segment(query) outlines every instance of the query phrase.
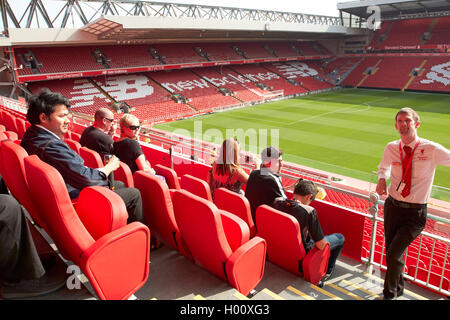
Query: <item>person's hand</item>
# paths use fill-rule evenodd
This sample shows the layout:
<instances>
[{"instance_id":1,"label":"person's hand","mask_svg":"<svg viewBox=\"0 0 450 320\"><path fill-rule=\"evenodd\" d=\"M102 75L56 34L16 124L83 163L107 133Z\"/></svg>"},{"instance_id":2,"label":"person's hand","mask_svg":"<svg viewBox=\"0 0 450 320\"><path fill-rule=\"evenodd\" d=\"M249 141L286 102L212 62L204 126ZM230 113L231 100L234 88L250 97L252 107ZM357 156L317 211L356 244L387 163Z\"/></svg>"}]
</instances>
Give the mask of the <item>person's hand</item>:
<instances>
[{"instance_id":1,"label":"person's hand","mask_svg":"<svg viewBox=\"0 0 450 320\"><path fill-rule=\"evenodd\" d=\"M257 157L254 157L254 164L256 171L258 168L259 170L262 162L259 156L255 156Z\"/></svg>"},{"instance_id":2,"label":"person's hand","mask_svg":"<svg viewBox=\"0 0 450 320\"><path fill-rule=\"evenodd\" d=\"M117 123L114 121L111 126L109 131L108 132L108 136L109 134L112 138L113 137L116 131L117 127Z\"/></svg>"},{"instance_id":3,"label":"person's hand","mask_svg":"<svg viewBox=\"0 0 450 320\"><path fill-rule=\"evenodd\" d=\"M379 179L376 188L376 192L381 196L387 194L386 181L385 179Z\"/></svg>"},{"instance_id":4,"label":"person's hand","mask_svg":"<svg viewBox=\"0 0 450 320\"><path fill-rule=\"evenodd\" d=\"M120 165L120 161L119 158L113 155L108 161L105 166L106 168L107 166L110 171L110 172L114 171L118 169Z\"/></svg>"}]
</instances>

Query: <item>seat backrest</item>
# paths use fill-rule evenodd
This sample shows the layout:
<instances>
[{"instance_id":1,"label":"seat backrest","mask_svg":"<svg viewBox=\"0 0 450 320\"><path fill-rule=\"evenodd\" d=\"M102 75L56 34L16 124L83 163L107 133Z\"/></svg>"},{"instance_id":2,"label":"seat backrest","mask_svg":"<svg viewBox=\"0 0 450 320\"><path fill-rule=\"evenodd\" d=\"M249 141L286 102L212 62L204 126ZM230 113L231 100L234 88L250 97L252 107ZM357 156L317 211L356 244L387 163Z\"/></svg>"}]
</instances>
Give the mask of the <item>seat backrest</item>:
<instances>
[{"instance_id":1,"label":"seat backrest","mask_svg":"<svg viewBox=\"0 0 450 320\"><path fill-rule=\"evenodd\" d=\"M16 132L14 131L8 131L10 130L3 132L7 137L9 139L14 140L12 141L18 140L18 136Z\"/></svg>"},{"instance_id":2,"label":"seat backrest","mask_svg":"<svg viewBox=\"0 0 450 320\"><path fill-rule=\"evenodd\" d=\"M12 114L9 112L5 112L3 116L3 121L5 126L8 131L13 131L17 133L16 117Z\"/></svg>"},{"instance_id":3,"label":"seat backrest","mask_svg":"<svg viewBox=\"0 0 450 320\"><path fill-rule=\"evenodd\" d=\"M83 159L84 161L84 165L90 168L97 169L95 168L100 168L104 166L103 162L99 154L95 151L86 147L80 147L80 155Z\"/></svg>"},{"instance_id":4,"label":"seat backrest","mask_svg":"<svg viewBox=\"0 0 450 320\"><path fill-rule=\"evenodd\" d=\"M68 146L78 154L80 154L80 150L82 146L81 145L80 143L74 140L70 139L64 139L64 142L66 142Z\"/></svg>"},{"instance_id":5,"label":"seat backrest","mask_svg":"<svg viewBox=\"0 0 450 320\"><path fill-rule=\"evenodd\" d=\"M72 131L71 134L71 139L75 141L79 142L80 138L81 138L81 134L80 134L76 132Z\"/></svg>"},{"instance_id":6,"label":"seat backrest","mask_svg":"<svg viewBox=\"0 0 450 320\"><path fill-rule=\"evenodd\" d=\"M215 195L214 202L219 209L227 211L234 214L246 222L250 230L250 236L254 237L256 233L256 229L251 213L250 205L248 199L244 196L237 193L229 190L225 188L220 188L215 191Z\"/></svg>"},{"instance_id":7,"label":"seat backrest","mask_svg":"<svg viewBox=\"0 0 450 320\"><path fill-rule=\"evenodd\" d=\"M145 223L150 228L152 236L154 236L177 250L179 246L177 235L179 238L179 230L175 218L170 192L168 186L160 178L145 171L139 170L134 173L133 178L135 182L135 187L140 190L143 203L143 208Z\"/></svg>"},{"instance_id":8,"label":"seat backrest","mask_svg":"<svg viewBox=\"0 0 450 320\"><path fill-rule=\"evenodd\" d=\"M175 218L181 234L194 259L205 268L223 279L226 279L224 271L224 264L232 253L231 249L225 236L219 211L213 203L195 195L185 190L175 190L172 197L174 208Z\"/></svg>"},{"instance_id":9,"label":"seat backrest","mask_svg":"<svg viewBox=\"0 0 450 320\"><path fill-rule=\"evenodd\" d=\"M23 119L19 117L16 118L16 123L18 138L21 140L27 128L26 125L26 121Z\"/></svg>"},{"instance_id":10,"label":"seat backrest","mask_svg":"<svg viewBox=\"0 0 450 320\"><path fill-rule=\"evenodd\" d=\"M63 179L61 175L55 168L39 159L35 154L24 158L25 171L31 196L40 213L47 223L47 232L54 242L65 258L73 261L77 264L80 260L84 251L94 243L94 240L82 223L73 206Z\"/></svg>"},{"instance_id":11,"label":"seat backrest","mask_svg":"<svg viewBox=\"0 0 450 320\"><path fill-rule=\"evenodd\" d=\"M8 139L8 137L5 132L1 132L0 130L0 141Z\"/></svg>"},{"instance_id":12,"label":"seat backrest","mask_svg":"<svg viewBox=\"0 0 450 320\"><path fill-rule=\"evenodd\" d=\"M0 154L2 167L4 167L3 178L12 195L24 206L31 216L39 226L45 229L46 228L44 220L40 215L31 197L25 173L24 160L28 155L25 149L10 140L7 140L0 142L0 147L1 151Z\"/></svg>"},{"instance_id":13,"label":"seat backrest","mask_svg":"<svg viewBox=\"0 0 450 320\"><path fill-rule=\"evenodd\" d=\"M0 124L0 132L2 132L6 131L6 127L2 124Z\"/></svg>"},{"instance_id":14,"label":"seat backrest","mask_svg":"<svg viewBox=\"0 0 450 320\"><path fill-rule=\"evenodd\" d=\"M186 174L181 177L181 185L180 183L181 188L207 200L212 201L212 198L210 189L209 184L205 181L191 175L187 174Z\"/></svg>"},{"instance_id":15,"label":"seat backrest","mask_svg":"<svg viewBox=\"0 0 450 320\"><path fill-rule=\"evenodd\" d=\"M153 166L153 168L158 176L159 175L160 175L164 177L169 188L170 189L181 189L180 184L176 171L160 164L157 164Z\"/></svg>"},{"instance_id":16,"label":"seat backrest","mask_svg":"<svg viewBox=\"0 0 450 320\"><path fill-rule=\"evenodd\" d=\"M267 244L267 249L268 259L274 263L294 273L302 275L299 270L299 261L303 260L305 256L305 250L302 242L300 225L296 219L292 216L266 205L260 205L256 211L256 221L257 235L266 240Z\"/></svg>"}]
</instances>

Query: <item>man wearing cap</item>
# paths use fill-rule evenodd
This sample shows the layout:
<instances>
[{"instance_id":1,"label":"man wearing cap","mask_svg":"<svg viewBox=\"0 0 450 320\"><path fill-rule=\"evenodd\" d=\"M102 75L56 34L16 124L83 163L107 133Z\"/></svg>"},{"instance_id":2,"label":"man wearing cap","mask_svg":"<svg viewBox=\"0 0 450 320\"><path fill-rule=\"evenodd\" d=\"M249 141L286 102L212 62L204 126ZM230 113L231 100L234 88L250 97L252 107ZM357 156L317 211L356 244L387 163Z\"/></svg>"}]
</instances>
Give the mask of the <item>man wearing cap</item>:
<instances>
[{"instance_id":1,"label":"man wearing cap","mask_svg":"<svg viewBox=\"0 0 450 320\"><path fill-rule=\"evenodd\" d=\"M386 301L403 295L404 281L402 274L404 264L402 257L406 249L423 230L427 219L427 202L430 195L436 166L441 165L450 166L450 151L437 143L418 137L417 130L421 123L418 115L412 108L402 108L397 113L395 119L395 127L399 133L401 139L388 143L386 147L381 161L378 167L378 183L375 191L380 195L389 194L384 205L384 221L386 252L386 260L387 268L385 277L383 294ZM389 177L391 181L387 189L386 181Z\"/></svg>"},{"instance_id":2,"label":"man wearing cap","mask_svg":"<svg viewBox=\"0 0 450 320\"><path fill-rule=\"evenodd\" d=\"M282 159L282 151L271 146L263 150L261 154L261 165L260 169L251 171L246 188L245 195L249 201L251 209L251 213L254 221L256 221L255 216L257 207L264 204L272 206L275 199L281 197L285 199L287 198L283 188L279 174L281 169Z\"/></svg>"}]
</instances>

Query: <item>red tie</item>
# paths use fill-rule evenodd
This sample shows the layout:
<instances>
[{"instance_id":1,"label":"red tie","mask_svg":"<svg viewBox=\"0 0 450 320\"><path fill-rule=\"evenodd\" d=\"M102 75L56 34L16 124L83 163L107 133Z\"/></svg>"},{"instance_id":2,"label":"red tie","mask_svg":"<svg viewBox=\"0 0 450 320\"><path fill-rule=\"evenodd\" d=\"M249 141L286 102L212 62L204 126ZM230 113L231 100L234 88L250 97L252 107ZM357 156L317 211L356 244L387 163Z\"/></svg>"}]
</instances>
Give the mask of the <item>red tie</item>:
<instances>
[{"instance_id":1,"label":"red tie","mask_svg":"<svg viewBox=\"0 0 450 320\"><path fill-rule=\"evenodd\" d=\"M403 148L405 152L405 157L403 161L403 169L405 186L400 194L404 197L408 196L410 194L411 186L411 180L412 164L407 168L410 161L412 150L409 146L404 146ZM405 170L407 170L406 172L405 174Z\"/></svg>"}]
</instances>

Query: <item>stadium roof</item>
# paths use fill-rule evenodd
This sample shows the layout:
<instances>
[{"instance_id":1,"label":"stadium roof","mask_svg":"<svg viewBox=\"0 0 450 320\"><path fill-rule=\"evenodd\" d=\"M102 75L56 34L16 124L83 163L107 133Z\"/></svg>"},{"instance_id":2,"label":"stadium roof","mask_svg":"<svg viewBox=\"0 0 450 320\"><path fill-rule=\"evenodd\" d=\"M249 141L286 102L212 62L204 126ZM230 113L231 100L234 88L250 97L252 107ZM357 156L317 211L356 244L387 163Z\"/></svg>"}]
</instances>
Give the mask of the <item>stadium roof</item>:
<instances>
[{"instance_id":1,"label":"stadium roof","mask_svg":"<svg viewBox=\"0 0 450 320\"><path fill-rule=\"evenodd\" d=\"M339 2L336 7L342 12L348 13L352 15L366 19L372 14L370 10L368 14L368 7L373 6L379 7L381 14L381 19L388 20L402 18L424 17L446 15L450 15L450 0L390 0L363 0L359 1L355 1Z\"/></svg>"},{"instance_id":2,"label":"stadium roof","mask_svg":"<svg viewBox=\"0 0 450 320\"><path fill-rule=\"evenodd\" d=\"M108 43L132 43L200 41L228 40L232 41L267 40L303 40L338 39L367 34L367 29L349 28L342 24L342 19L336 17L277 11L163 2L120 0L101 0L93 1L71 0L25 0L30 5L19 8L19 2L10 0L0 0L4 27L4 37L0 41L0 45L45 45L50 43L71 44L99 42ZM79 24L70 27L70 22Z\"/></svg>"}]
</instances>

